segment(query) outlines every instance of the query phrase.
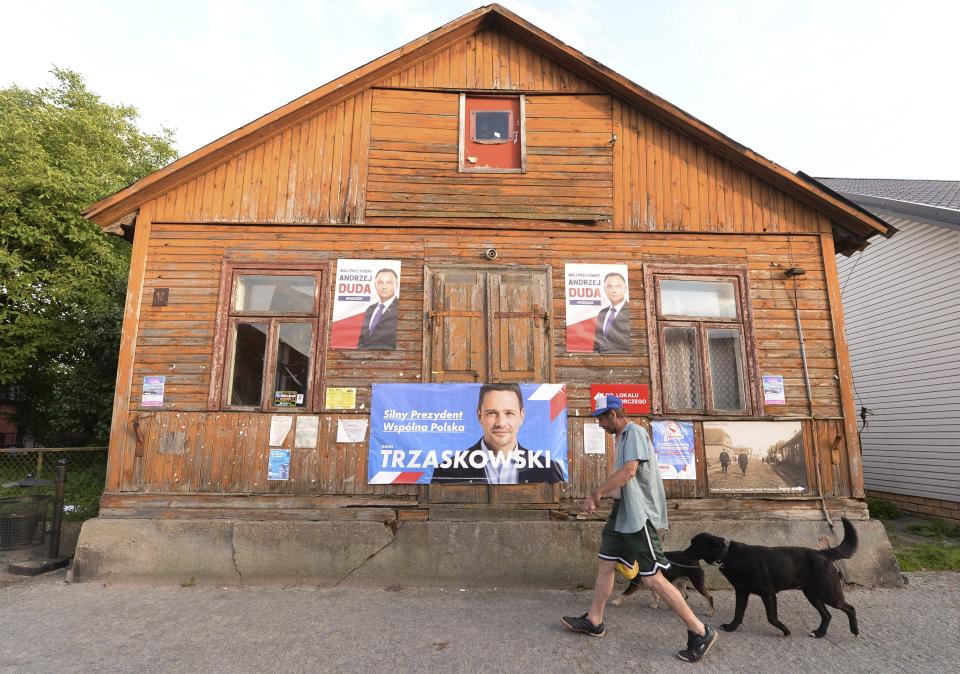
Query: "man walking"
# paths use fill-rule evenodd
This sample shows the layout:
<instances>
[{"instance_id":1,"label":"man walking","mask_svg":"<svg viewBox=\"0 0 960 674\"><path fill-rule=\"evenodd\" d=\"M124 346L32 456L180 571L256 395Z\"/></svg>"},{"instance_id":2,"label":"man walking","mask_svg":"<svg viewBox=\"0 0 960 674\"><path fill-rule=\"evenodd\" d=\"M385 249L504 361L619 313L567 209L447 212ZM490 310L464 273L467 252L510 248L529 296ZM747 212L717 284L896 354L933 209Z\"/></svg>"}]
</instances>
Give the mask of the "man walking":
<instances>
[{"instance_id":1,"label":"man walking","mask_svg":"<svg viewBox=\"0 0 960 674\"><path fill-rule=\"evenodd\" d=\"M598 401L596 410L592 414L606 432L616 436L616 455L613 474L584 500L585 509L591 513L606 493L614 497L613 508L602 533L598 569L590 610L581 616L565 616L560 621L570 630L596 637L604 636L603 614L605 605L613 590L615 570L619 568L630 580L639 575L644 586L659 596L687 626L687 647L678 653L679 658L688 662L698 662L717 640L717 632L699 620L685 602L682 595L659 571L670 566L662 551L657 529L667 529L665 493L650 441L645 429L626 419L622 402L617 396L607 395L605 400Z\"/></svg>"},{"instance_id":2,"label":"man walking","mask_svg":"<svg viewBox=\"0 0 960 674\"><path fill-rule=\"evenodd\" d=\"M720 452L719 459L720 463L722 472L724 475L728 474L728 468L730 461L730 457L727 451L725 449Z\"/></svg>"}]
</instances>

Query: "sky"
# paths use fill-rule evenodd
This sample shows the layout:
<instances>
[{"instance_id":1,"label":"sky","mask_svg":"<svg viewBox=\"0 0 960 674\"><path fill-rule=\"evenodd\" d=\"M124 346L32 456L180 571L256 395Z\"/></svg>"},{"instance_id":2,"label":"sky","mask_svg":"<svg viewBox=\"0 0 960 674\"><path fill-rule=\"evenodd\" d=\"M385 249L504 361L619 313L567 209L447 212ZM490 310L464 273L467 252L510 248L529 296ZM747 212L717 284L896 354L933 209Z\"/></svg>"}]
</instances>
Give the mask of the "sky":
<instances>
[{"instance_id":1,"label":"sky","mask_svg":"<svg viewBox=\"0 0 960 674\"><path fill-rule=\"evenodd\" d=\"M633 0L629 2L590 0L520 0L501 3L542 29L780 165L818 177L894 178L960 180L960 135L958 131L960 52L955 34L960 23L960 3L948 1L832 0ZM51 66L77 70L107 102L133 105L140 111L143 130L174 129L179 153L186 154L312 90L480 6L478 0L269 0L66 1L4 2L4 39L0 41L0 87L38 88L52 83Z\"/></svg>"}]
</instances>

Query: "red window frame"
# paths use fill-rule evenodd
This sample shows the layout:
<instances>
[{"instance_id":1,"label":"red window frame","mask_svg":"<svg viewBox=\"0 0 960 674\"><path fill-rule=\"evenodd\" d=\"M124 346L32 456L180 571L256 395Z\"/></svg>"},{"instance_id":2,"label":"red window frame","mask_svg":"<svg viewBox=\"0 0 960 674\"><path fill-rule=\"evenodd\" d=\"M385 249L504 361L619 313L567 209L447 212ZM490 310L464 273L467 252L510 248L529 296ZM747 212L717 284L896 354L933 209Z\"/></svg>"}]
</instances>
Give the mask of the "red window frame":
<instances>
[{"instance_id":1,"label":"red window frame","mask_svg":"<svg viewBox=\"0 0 960 674\"><path fill-rule=\"evenodd\" d=\"M526 171L525 105L524 95L504 96L478 96L465 94L460 94L459 171L473 173L522 173ZM501 142L494 140L473 140L476 113L485 111L506 112L510 114L511 137Z\"/></svg>"}]
</instances>

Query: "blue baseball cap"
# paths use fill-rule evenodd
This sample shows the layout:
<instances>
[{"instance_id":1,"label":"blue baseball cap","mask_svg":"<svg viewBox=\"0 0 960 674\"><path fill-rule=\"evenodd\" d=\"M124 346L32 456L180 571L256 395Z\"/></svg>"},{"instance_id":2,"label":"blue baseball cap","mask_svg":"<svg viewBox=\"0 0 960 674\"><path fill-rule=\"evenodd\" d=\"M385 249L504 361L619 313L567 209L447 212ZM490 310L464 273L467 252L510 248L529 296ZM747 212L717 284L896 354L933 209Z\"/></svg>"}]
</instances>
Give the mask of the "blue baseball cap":
<instances>
[{"instance_id":1,"label":"blue baseball cap","mask_svg":"<svg viewBox=\"0 0 960 674\"><path fill-rule=\"evenodd\" d=\"M596 400L597 408L589 415L592 417L597 417L611 410L623 408L623 404L620 398L611 394L604 396L599 396Z\"/></svg>"}]
</instances>

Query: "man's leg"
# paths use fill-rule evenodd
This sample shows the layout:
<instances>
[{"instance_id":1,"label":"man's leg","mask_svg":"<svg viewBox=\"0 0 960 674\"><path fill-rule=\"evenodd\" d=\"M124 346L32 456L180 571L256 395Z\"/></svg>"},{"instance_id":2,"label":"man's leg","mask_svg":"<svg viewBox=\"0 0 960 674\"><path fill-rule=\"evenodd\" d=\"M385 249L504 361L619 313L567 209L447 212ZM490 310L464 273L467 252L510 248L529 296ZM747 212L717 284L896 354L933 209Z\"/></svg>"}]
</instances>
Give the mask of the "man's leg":
<instances>
[{"instance_id":1,"label":"man's leg","mask_svg":"<svg viewBox=\"0 0 960 674\"><path fill-rule=\"evenodd\" d=\"M587 617L593 624L599 626L603 621L603 616L605 605L613 591L616 565L616 562L603 559L599 559L598 570L595 585L593 591L593 598L590 610L588 612Z\"/></svg>"},{"instance_id":2,"label":"man's leg","mask_svg":"<svg viewBox=\"0 0 960 674\"><path fill-rule=\"evenodd\" d=\"M705 635L705 626L696 616L684 600L682 594L664 576L659 570L653 575L641 577L645 587L660 596L685 624L689 631L701 636ZM612 592L612 571L610 588ZM596 603L596 587L594 591ZM602 616L602 607L600 615ZM592 612L590 616L592 621Z\"/></svg>"}]
</instances>

